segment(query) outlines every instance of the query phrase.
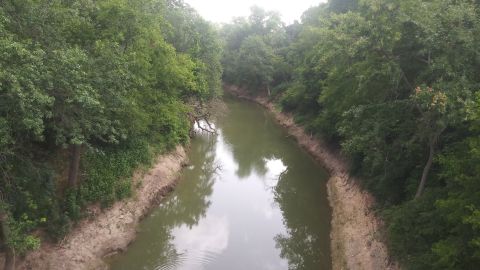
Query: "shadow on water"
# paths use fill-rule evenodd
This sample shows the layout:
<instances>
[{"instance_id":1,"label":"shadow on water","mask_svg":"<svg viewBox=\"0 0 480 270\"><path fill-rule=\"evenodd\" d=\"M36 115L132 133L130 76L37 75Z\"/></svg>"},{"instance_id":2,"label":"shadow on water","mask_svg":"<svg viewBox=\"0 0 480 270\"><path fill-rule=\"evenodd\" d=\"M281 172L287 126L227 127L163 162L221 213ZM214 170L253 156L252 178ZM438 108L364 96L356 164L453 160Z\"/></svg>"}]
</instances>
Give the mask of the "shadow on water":
<instances>
[{"instance_id":1,"label":"shadow on water","mask_svg":"<svg viewBox=\"0 0 480 270\"><path fill-rule=\"evenodd\" d=\"M287 138L287 132L277 125L267 111L254 104L233 99L225 99L229 109L227 114L216 121L219 132L218 136L200 135L192 141L189 155L191 166L184 169L178 188L140 225L138 237L127 252L114 258L111 264L111 269L318 269L331 270L330 249L330 211L326 195L326 172L291 140Z\"/></svg>"}]
</instances>

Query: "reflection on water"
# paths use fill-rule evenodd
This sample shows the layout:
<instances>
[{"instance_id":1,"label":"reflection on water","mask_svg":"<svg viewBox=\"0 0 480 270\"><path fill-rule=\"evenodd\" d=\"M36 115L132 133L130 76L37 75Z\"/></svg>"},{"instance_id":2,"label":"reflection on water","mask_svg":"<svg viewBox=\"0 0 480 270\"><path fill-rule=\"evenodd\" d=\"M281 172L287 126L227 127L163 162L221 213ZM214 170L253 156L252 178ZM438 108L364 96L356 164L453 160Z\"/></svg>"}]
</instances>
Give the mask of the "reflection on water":
<instances>
[{"instance_id":1,"label":"reflection on water","mask_svg":"<svg viewBox=\"0 0 480 270\"><path fill-rule=\"evenodd\" d=\"M191 228L185 225L173 229L172 234L176 236L173 240L173 243L179 253L184 254L187 256L186 260L180 264L177 265L177 269L200 269L204 263L206 264L215 259L215 257L223 252L228 247L229 231L228 220L226 216L220 217L213 215L208 215L195 226ZM193 257L190 259L187 257Z\"/></svg>"},{"instance_id":2,"label":"reflection on water","mask_svg":"<svg viewBox=\"0 0 480 270\"><path fill-rule=\"evenodd\" d=\"M326 173L303 152L272 119L268 113L256 105L236 100L226 100L230 111L215 123L218 129L218 135L201 135L193 140L189 154L191 165L184 169L181 180L177 188L140 226L137 239L126 252L112 259L111 269L306 269L331 269L329 243L330 215L325 188Z\"/></svg>"}]
</instances>

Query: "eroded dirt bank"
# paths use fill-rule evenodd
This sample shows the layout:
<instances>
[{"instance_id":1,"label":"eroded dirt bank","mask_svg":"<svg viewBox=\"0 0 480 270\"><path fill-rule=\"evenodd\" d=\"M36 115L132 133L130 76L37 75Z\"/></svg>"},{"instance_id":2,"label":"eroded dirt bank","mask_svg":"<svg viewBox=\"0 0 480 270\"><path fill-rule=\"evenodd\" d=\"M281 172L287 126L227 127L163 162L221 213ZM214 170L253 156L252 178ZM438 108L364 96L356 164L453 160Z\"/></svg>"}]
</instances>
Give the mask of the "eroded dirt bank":
<instances>
[{"instance_id":1,"label":"eroded dirt bank","mask_svg":"<svg viewBox=\"0 0 480 270\"><path fill-rule=\"evenodd\" d=\"M134 177L133 187L138 186L132 198L115 203L112 207L102 211L97 207L90 207L91 218L86 218L75 227L61 243L55 245L47 243L37 250L27 255L25 259L17 263L17 269L53 270L100 269L108 269L102 258L105 256L125 249L130 242L134 240L138 223L148 212L154 206L175 186L181 167L185 164L187 157L183 147L178 146L175 150L158 158L153 168L145 173L137 173Z\"/></svg>"},{"instance_id":2,"label":"eroded dirt bank","mask_svg":"<svg viewBox=\"0 0 480 270\"><path fill-rule=\"evenodd\" d=\"M289 134L296 138L299 144L320 162L330 172L330 178L327 184L329 201L332 208L332 225L331 238L332 260L334 270L345 269L366 269L398 269L395 263L391 262L386 246L380 238L382 226L382 222L371 210L374 205L374 199L370 194L359 187L356 180L348 175L348 162L338 153L316 138L307 135L302 127L296 125L292 117L280 112L264 97L253 98L237 87L233 86L224 86L226 91L238 97L254 101L260 104L272 112L277 121L288 130Z\"/></svg>"}]
</instances>

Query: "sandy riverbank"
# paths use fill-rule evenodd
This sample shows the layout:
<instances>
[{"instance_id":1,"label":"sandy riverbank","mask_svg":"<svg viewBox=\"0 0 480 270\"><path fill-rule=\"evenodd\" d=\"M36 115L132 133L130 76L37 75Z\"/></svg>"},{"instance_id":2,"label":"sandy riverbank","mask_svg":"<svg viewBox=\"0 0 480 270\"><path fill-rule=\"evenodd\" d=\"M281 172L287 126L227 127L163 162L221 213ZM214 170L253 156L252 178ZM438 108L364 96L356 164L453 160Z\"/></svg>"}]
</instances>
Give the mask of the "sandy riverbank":
<instances>
[{"instance_id":1,"label":"sandy riverbank","mask_svg":"<svg viewBox=\"0 0 480 270\"><path fill-rule=\"evenodd\" d=\"M356 270L385 269L399 269L390 259L386 246L381 239L382 222L371 210L375 202L374 198L367 192L359 187L356 180L348 175L348 163L338 152L333 150L318 139L306 134L303 128L297 125L291 116L279 112L267 98L261 97L252 98L236 86L225 86L225 91L260 104L269 110L280 124L286 128L291 136L295 137L299 144L321 163L331 173L327 185L329 200L332 210L332 222L331 241L333 270L348 269Z\"/></svg>"},{"instance_id":2,"label":"sandy riverbank","mask_svg":"<svg viewBox=\"0 0 480 270\"><path fill-rule=\"evenodd\" d=\"M178 146L175 150L158 158L153 167L145 173L135 173L133 186L138 186L132 198L115 203L112 207L102 210L98 207L91 207L88 211L91 217L83 220L72 230L62 242L58 244L44 243L41 248L30 253L22 260L17 262L17 269L54 270L101 269L108 269L102 258L108 255L125 249L134 240L138 223L149 211L154 206L168 193L173 190L179 176L179 172L186 161L187 157L184 147Z\"/></svg>"}]
</instances>

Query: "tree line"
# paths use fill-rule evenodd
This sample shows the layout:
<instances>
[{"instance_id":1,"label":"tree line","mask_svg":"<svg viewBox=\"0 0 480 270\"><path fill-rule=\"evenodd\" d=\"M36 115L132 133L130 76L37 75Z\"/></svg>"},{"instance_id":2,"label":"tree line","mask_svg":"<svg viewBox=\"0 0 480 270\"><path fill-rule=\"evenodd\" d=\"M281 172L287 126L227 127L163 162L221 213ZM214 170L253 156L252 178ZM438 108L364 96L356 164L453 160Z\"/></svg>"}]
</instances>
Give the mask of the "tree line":
<instances>
[{"instance_id":1,"label":"tree line","mask_svg":"<svg viewBox=\"0 0 480 270\"><path fill-rule=\"evenodd\" d=\"M221 28L221 32L224 39L223 78L226 83L241 86L255 95L266 95L279 104L283 111L293 113L297 122L303 124L308 131L341 148L350 161L352 174L360 177L362 186L374 194L378 201L378 214L385 219L387 242L393 255L408 269L476 269L480 264L480 90L480 2L469 0L331 0L305 11L300 21L287 26L281 22L279 14L253 6L250 17L238 18Z\"/></svg>"},{"instance_id":2,"label":"tree line","mask_svg":"<svg viewBox=\"0 0 480 270\"><path fill-rule=\"evenodd\" d=\"M191 105L199 106L218 96L221 90L221 44L215 28L181 0L52 0L48 1L26 0L5 0L0 3L0 249L6 252L5 270L13 267L15 257L39 246L39 230L45 231L50 238L61 239L75 221L86 215L82 210L89 203L99 202L105 206L132 193L131 176L138 166L150 164L155 156L177 145L188 141L192 118L195 113Z\"/></svg>"}]
</instances>

